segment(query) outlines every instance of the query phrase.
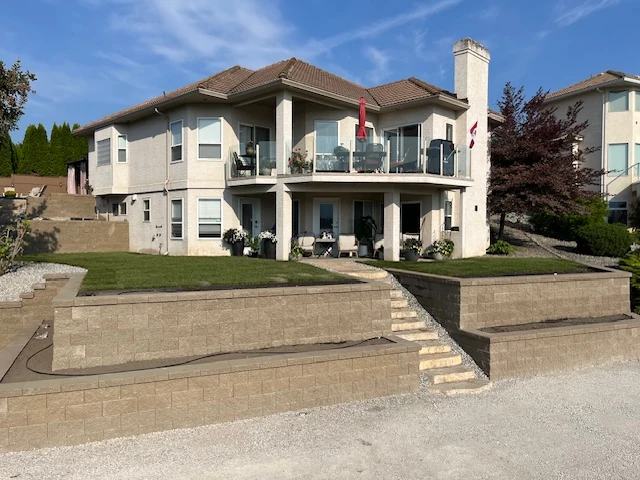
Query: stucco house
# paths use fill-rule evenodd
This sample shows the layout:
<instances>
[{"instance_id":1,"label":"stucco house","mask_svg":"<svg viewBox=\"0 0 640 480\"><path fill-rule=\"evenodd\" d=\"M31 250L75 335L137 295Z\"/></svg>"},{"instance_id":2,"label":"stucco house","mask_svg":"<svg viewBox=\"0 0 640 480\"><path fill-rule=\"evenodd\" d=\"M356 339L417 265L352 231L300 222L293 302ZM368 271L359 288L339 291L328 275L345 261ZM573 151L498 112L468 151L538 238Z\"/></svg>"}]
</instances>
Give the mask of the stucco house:
<instances>
[{"instance_id":1,"label":"stucco house","mask_svg":"<svg viewBox=\"0 0 640 480\"><path fill-rule=\"evenodd\" d=\"M486 198L488 163L487 134L489 123L500 119L488 110L489 51L469 38L454 43L455 81L451 92L413 77L368 89L294 58L253 71L237 66L83 126L73 133L89 139L89 173L99 212L113 221L129 221L131 251L179 255L229 255L229 250L220 237L227 228L241 227L253 235L276 227L278 260L288 260L292 238L302 234L317 235L330 229L334 236L354 233L354 221L367 214L375 218L387 260L398 260L403 233L418 235L424 246L446 234L456 242L456 255L464 257L483 255L488 245ZM366 139L357 139L360 99L366 103ZM306 164L291 165L292 150L306 156ZM477 123L476 143L470 150L471 128Z\"/></svg>"},{"instance_id":2,"label":"stucco house","mask_svg":"<svg viewBox=\"0 0 640 480\"><path fill-rule=\"evenodd\" d=\"M608 70L548 95L546 100L547 104L557 108L557 115L564 115L567 108L579 101L583 101L583 109L578 117L579 121L588 120L588 127L579 143L580 148L599 147L598 151L586 155L586 167L606 170L607 174L603 176L599 188L609 207L609 222L628 223L628 208L640 179L640 76L627 74L619 71Z\"/></svg>"}]
</instances>

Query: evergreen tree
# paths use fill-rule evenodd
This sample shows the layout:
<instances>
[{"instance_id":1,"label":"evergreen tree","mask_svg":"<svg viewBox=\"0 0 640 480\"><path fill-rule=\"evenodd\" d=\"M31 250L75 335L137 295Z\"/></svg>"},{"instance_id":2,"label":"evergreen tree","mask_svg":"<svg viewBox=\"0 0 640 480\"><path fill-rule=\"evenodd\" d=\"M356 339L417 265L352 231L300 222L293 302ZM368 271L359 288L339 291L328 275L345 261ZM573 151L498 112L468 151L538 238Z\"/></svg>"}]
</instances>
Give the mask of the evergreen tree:
<instances>
[{"instance_id":1,"label":"evergreen tree","mask_svg":"<svg viewBox=\"0 0 640 480\"><path fill-rule=\"evenodd\" d=\"M66 171L65 147L63 141L62 127L59 127L55 122L51 130L50 143L50 152L48 170L48 175L55 176L60 176L64 175L63 170Z\"/></svg>"},{"instance_id":2,"label":"evergreen tree","mask_svg":"<svg viewBox=\"0 0 640 480\"><path fill-rule=\"evenodd\" d=\"M41 175L48 175L49 169L49 159L50 147L47 137L47 133L43 125L39 124L36 128L35 124L27 127L22 147L22 157L18 168L19 173L29 174L34 173Z\"/></svg>"},{"instance_id":3,"label":"evergreen tree","mask_svg":"<svg viewBox=\"0 0 640 480\"><path fill-rule=\"evenodd\" d=\"M576 121L583 105L580 101L568 108L565 117L556 116L556 109L544 104L546 94L540 89L530 100L524 100L523 88L517 89L507 82L502 99L497 103L506 121L492 132L491 145L491 164L488 203L491 214L500 214L500 228L498 239L502 236L506 213L532 214L541 213L566 214L582 214L588 211L583 200L598 195L587 187L598 184L604 172L584 167L584 155L593 152L593 147L582 150L573 148L576 140L587 127L589 123Z\"/></svg>"},{"instance_id":4,"label":"evergreen tree","mask_svg":"<svg viewBox=\"0 0 640 480\"><path fill-rule=\"evenodd\" d=\"M10 176L13 172L13 165L12 163L14 150L12 141L7 129L3 134L0 134L0 177L6 177Z\"/></svg>"},{"instance_id":5,"label":"evergreen tree","mask_svg":"<svg viewBox=\"0 0 640 480\"><path fill-rule=\"evenodd\" d=\"M12 164L12 168L14 173L18 171L20 160L22 156L22 143L17 143L19 144L13 144Z\"/></svg>"},{"instance_id":6,"label":"evergreen tree","mask_svg":"<svg viewBox=\"0 0 640 480\"><path fill-rule=\"evenodd\" d=\"M88 155L88 143L86 138L77 136L72 136L72 157L67 160L74 161L80 160ZM73 126L72 131L81 127L76 122Z\"/></svg>"}]
</instances>

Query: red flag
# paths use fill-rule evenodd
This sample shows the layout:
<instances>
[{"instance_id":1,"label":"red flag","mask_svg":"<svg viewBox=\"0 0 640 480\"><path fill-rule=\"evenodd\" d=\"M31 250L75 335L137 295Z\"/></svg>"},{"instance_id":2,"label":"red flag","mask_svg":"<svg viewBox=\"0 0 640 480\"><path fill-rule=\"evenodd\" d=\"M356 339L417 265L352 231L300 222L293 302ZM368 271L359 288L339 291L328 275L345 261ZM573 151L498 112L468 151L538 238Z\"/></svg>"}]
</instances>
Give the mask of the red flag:
<instances>
[{"instance_id":1,"label":"red flag","mask_svg":"<svg viewBox=\"0 0 640 480\"><path fill-rule=\"evenodd\" d=\"M360 98L359 103L359 120L358 127L359 125L358 131L356 137L358 141L363 142L367 142L367 137L365 125L366 119L366 101L364 98Z\"/></svg>"},{"instance_id":2,"label":"red flag","mask_svg":"<svg viewBox=\"0 0 640 480\"><path fill-rule=\"evenodd\" d=\"M470 144L469 146L470 150L475 144L476 133L477 133L478 122L476 121L470 130L471 138Z\"/></svg>"}]
</instances>

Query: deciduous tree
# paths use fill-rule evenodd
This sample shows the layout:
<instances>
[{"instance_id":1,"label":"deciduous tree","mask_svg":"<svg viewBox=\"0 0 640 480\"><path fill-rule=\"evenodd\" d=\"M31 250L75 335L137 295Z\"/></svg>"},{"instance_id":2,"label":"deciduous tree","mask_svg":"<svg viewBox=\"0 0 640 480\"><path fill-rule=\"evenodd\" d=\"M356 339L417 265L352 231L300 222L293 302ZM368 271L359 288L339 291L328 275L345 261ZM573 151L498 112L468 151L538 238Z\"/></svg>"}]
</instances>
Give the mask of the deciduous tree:
<instances>
[{"instance_id":1,"label":"deciduous tree","mask_svg":"<svg viewBox=\"0 0 640 480\"><path fill-rule=\"evenodd\" d=\"M603 172L584 167L584 155L596 150L592 148L578 149L577 143L581 133L587 126L587 122L578 122L577 118L582 106L581 101L569 107L564 118L556 115L556 109L543 104L547 94L540 89L531 99L525 101L523 88L517 89L507 82L502 98L498 103L505 122L493 131L491 141L491 163L488 201L490 213L500 215L500 228L498 239L502 236L506 213L528 214L550 212L557 214L586 213L583 199L599 195L596 191L587 189L588 185L597 185Z\"/></svg>"},{"instance_id":2,"label":"deciduous tree","mask_svg":"<svg viewBox=\"0 0 640 480\"><path fill-rule=\"evenodd\" d=\"M17 129L17 124L23 113L23 109L29 93L36 93L31 87L31 82L36 81L36 76L28 71L22 71L20 60L17 60L9 70L0 59L0 132L5 132Z\"/></svg>"}]
</instances>

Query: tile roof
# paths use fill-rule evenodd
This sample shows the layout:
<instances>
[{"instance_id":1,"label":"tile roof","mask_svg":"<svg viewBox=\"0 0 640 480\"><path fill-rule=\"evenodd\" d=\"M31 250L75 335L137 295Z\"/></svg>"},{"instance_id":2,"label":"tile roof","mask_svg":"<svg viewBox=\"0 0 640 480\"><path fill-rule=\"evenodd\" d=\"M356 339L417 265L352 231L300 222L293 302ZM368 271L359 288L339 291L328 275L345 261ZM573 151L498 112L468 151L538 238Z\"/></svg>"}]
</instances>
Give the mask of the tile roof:
<instances>
[{"instance_id":1,"label":"tile roof","mask_svg":"<svg viewBox=\"0 0 640 480\"><path fill-rule=\"evenodd\" d=\"M457 99L456 95L413 77L368 89L295 58L278 62L255 71L235 66L196 82L87 124L76 130L75 133L86 132L103 125L115 122L120 117L152 107L185 94L198 91L199 88L225 95L234 95L281 79L285 79L332 94L356 101L363 97L369 105L382 107L400 104L443 94Z\"/></svg>"},{"instance_id":2,"label":"tile roof","mask_svg":"<svg viewBox=\"0 0 640 480\"><path fill-rule=\"evenodd\" d=\"M547 95L547 101L561 96L595 88L610 82L626 78L630 78L636 80L640 80L640 76L627 74L623 72L612 70L607 70L607 71L600 73L589 78Z\"/></svg>"}]
</instances>

